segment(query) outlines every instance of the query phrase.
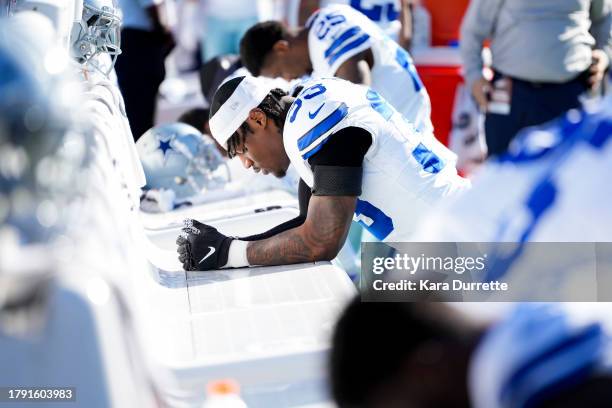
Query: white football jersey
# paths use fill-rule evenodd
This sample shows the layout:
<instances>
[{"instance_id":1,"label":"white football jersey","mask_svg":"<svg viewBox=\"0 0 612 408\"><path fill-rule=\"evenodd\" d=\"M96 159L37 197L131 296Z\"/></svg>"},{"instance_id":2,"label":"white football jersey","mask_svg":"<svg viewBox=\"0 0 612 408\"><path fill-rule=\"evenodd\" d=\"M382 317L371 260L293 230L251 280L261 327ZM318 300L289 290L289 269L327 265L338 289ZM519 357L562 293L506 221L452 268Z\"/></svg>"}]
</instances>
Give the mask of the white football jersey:
<instances>
[{"instance_id":1,"label":"white football jersey","mask_svg":"<svg viewBox=\"0 0 612 408\"><path fill-rule=\"evenodd\" d=\"M307 23L309 30L308 39L309 53L313 68L313 77L333 77L340 66L350 58L370 48L375 62L371 70L371 87L390 103L420 131L434 132L430 117L431 109L430 99L413 63L411 56L362 13L346 5L332 5L319 10L310 17Z\"/></svg>"},{"instance_id":2,"label":"white football jersey","mask_svg":"<svg viewBox=\"0 0 612 408\"><path fill-rule=\"evenodd\" d=\"M608 106L598 112L571 111L563 117L540 128L528 130L517 137L508 154L486 164L474 181L473 189L455 200L441 204L442 208L432 211L417 228L412 240L423 242L481 242L481 252L489 255L489 272L475 278L485 281L503 278L513 290L507 296L500 291L495 300L596 300L601 286L601 271L610 270L612 262L608 245L596 250L594 242L612 242L612 190L610 179L612 172L612 100L608 100ZM500 247L490 243L511 242L517 245ZM548 244L530 245L531 242L567 244Z\"/></svg>"},{"instance_id":3,"label":"white football jersey","mask_svg":"<svg viewBox=\"0 0 612 408\"><path fill-rule=\"evenodd\" d=\"M401 7L400 0L320 0L320 7L323 8L333 4L337 4L348 5L362 13L375 23L389 36L396 41L397 39L401 25L399 20L399 16Z\"/></svg>"},{"instance_id":4,"label":"white football jersey","mask_svg":"<svg viewBox=\"0 0 612 408\"><path fill-rule=\"evenodd\" d=\"M374 90L339 79L328 78L324 79L313 79L307 82L288 112L283 135L285 148L292 163L306 184L313 188L313 173L308 161L337 131L347 127L358 127L367 130L372 135L372 143L364 157L362 193L358 198L354 219L360 223L380 241L405 241L417 220L436 202L453 193L469 186L469 182L458 175L455 169L455 156L430 134L416 131L413 126Z\"/></svg>"},{"instance_id":5,"label":"white football jersey","mask_svg":"<svg viewBox=\"0 0 612 408\"><path fill-rule=\"evenodd\" d=\"M612 171L612 99L607 99L607 106L598 112L585 112L571 111L564 117L542 127L530 130L518 136L507 155L486 164L475 179L473 190L452 202L446 203L419 228L415 239L426 241L515 242L581 242L612 241L612 213L610 206L612 191L609 179Z\"/></svg>"}]
</instances>

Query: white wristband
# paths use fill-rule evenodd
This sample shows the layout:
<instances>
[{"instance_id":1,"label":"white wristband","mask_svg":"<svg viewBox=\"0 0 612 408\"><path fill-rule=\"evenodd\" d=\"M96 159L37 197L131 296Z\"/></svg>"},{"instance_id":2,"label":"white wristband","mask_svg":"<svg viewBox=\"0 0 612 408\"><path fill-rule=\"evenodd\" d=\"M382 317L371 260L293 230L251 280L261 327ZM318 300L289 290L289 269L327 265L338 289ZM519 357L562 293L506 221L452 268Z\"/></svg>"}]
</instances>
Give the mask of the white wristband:
<instances>
[{"instance_id":1,"label":"white wristband","mask_svg":"<svg viewBox=\"0 0 612 408\"><path fill-rule=\"evenodd\" d=\"M228 259L227 263L223 268L237 268L250 266L247 257L247 249L248 241L245 241L234 239L230 245L228 253Z\"/></svg>"}]
</instances>

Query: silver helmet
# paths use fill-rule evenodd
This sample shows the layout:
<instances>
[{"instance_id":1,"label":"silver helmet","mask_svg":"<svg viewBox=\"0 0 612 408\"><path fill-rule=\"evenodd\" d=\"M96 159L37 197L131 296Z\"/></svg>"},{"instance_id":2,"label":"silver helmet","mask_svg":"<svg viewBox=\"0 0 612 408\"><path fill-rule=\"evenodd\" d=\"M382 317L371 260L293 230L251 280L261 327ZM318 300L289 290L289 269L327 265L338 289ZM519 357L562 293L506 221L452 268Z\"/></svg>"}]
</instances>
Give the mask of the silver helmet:
<instances>
[{"instance_id":1,"label":"silver helmet","mask_svg":"<svg viewBox=\"0 0 612 408\"><path fill-rule=\"evenodd\" d=\"M147 181L147 189L166 189L173 190L177 199L189 197L205 191L220 188L229 181L229 171L224 160L213 141L191 126L183 123L172 123L154 127L147 131L137 142L137 150L144 169Z\"/></svg>"},{"instance_id":2,"label":"silver helmet","mask_svg":"<svg viewBox=\"0 0 612 408\"><path fill-rule=\"evenodd\" d=\"M87 64L98 55L105 54L109 55L112 61L110 66L103 68L102 73L107 76L113 68L117 57L121 54L120 43L120 30L121 18L120 11L114 0L83 0L83 11L81 20L74 23L71 34L71 54L76 61L81 64ZM93 67L100 70L99 64Z\"/></svg>"}]
</instances>

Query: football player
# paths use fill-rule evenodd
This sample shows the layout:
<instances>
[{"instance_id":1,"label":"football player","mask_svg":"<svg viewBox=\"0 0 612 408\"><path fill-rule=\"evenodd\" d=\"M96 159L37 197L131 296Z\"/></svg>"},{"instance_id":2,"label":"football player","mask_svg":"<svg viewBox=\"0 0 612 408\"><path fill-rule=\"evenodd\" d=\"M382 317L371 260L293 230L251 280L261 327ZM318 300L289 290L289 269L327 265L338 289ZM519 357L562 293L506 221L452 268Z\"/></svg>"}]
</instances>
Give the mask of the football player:
<instances>
[{"instance_id":1,"label":"football player","mask_svg":"<svg viewBox=\"0 0 612 408\"><path fill-rule=\"evenodd\" d=\"M246 168L282 177L291 163L301 177L299 188L300 216L261 234L240 239L227 237L211 227L189 219L182 236L177 239L179 258L186 270L204 270L253 265L275 265L334 259L343 244L353 216L377 239L388 242L405 240L414 222L434 203L468 186L469 182L458 175L446 148L431 135L415 131L411 124L376 92L366 87L333 78L306 82L296 99L279 89L272 89L270 82L254 77L238 77L227 82L219 88L212 102L210 126L213 137L227 150L230 157L238 156Z\"/></svg>"},{"instance_id":2,"label":"football player","mask_svg":"<svg viewBox=\"0 0 612 408\"><path fill-rule=\"evenodd\" d=\"M572 110L562 117L541 127L529 129L518 135L507 154L485 164L474 181L474 189L451 203L445 203L424 217L411 240L422 242L473 242L488 243L480 249L489 256L487 272L476 279L487 281L503 278L513 288L510 299L531 300L596 300L608 295L604 288L612 260L612 252L606 243L612 241L610 201L612 196L609 179L612 169L612 100L608 97L598 107L587 107L583 110ZM498 242L515 243L517 245L503 245Z\"/></svg>"},{"instance_id":3,"label":"football player","mask_svg":"<svg viewBox=\"0 0 612 408\"><path fill-rule=\"evenodd\" d=\"M366 303L358 297L346 309L335 328L329 362L331 393L338 407L387 407L517 408L606 407L611 397L610 340L609 313L605 305L583 304L578 308L551 304L522 304L492 322L482 320L448 304L432 302L388 303Z\"/></svg>"},{"instance_id":4,"label":"football player","mask_svg":"<svg viewBox=\"0 0 612 408\"><path fill-rule=\"evenodd\" d=\"M433 132L433 128L430 117L431 107L428 94L417 72L409 53L392 40L373 22L360 12L346 5L330 5L319 10L310 17L305 27L295 30L287 29L282 23L273 21L260 23L250 28L241 41L241 58L245 67L255 76L280 77L290 80L312 73L312 77L339 77L355 83L369 85L401 113L421 131Z\"/></svg>"}]
</instances>

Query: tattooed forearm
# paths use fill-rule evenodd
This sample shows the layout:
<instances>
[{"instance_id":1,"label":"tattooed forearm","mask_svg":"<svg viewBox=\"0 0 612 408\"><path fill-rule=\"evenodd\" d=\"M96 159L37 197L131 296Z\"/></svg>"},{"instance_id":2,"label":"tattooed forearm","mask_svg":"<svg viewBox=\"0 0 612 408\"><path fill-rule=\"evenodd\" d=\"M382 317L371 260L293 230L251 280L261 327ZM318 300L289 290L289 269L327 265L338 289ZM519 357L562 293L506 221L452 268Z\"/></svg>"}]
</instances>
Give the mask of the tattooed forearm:
<instances>
[{"instance_id":1,"label":"tattooed forearm","mask_svg":"<svg viewBox=\"0 0 612 408\"><path fill-rule=\"evenodd\" d=\"M312 197L309 204L306 221L301 226L283 232L268 239L250 242L247 248L247 257L250 265L277 265L328 260L334 258L346 239L356 201L356 197L336 197L327 196L323 197Z\"/></svg>"}]
</instances>

